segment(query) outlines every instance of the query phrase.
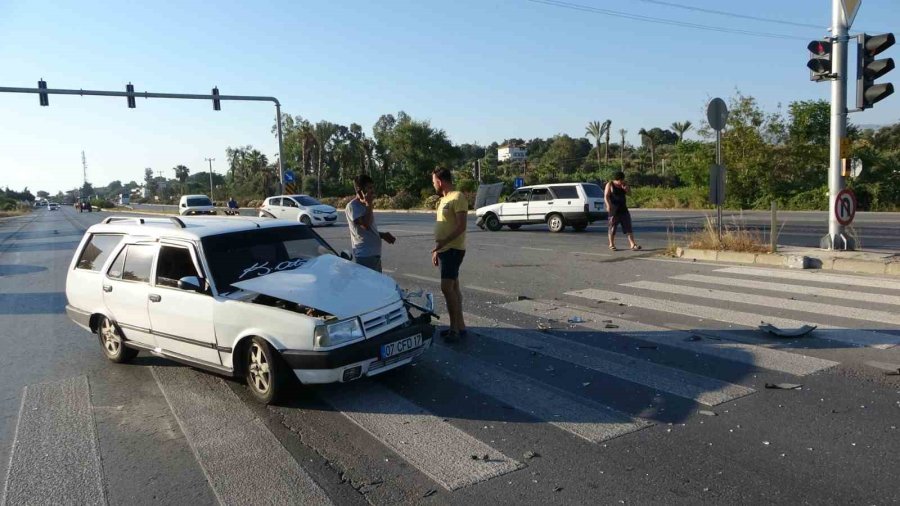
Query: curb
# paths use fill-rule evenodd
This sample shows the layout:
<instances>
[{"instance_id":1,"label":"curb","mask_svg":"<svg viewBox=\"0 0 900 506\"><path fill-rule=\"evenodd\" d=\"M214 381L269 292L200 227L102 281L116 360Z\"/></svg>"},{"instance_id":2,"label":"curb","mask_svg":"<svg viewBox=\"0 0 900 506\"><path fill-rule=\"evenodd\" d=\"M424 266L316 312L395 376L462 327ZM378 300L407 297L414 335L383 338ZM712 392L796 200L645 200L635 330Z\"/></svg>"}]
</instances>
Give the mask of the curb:
<instances>
[{"instance_id":1,"label":"curb","mask_svg":"<svg viewBox=\"0 0 900 506\"><path fill-rule=\"evenodd\" d=\"M786 267L790 269L809 269L896 276L900 276L900 255L895 255L876 260L867 260L843 258L821 258L807 255L772 253L752 253L685 248L679 247L676 251L676 257L688 260L752 264L768 266Z\"/></svg>"}]
</instances>

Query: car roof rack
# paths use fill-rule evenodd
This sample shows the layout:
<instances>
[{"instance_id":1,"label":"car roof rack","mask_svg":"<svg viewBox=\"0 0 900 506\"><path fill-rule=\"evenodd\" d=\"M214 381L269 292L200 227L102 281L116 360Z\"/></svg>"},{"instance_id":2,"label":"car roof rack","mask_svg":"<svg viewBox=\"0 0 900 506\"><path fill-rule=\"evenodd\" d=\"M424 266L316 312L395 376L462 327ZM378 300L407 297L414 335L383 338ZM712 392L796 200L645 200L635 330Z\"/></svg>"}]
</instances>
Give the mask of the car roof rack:
<instances>
[{"instance_id":1,"label":"car roof rack","mask_svg":"<svg viewBox=\"0 0 900 506\"><path fill-rule=\"evenodd\" d=\"M108 224L113 222L126 221L135 221L139 224L143 225L146 223L144 218L138 218L115 216L111 216L106 218L101 222L104 224ZM185 223L178 217L171 216L167 219L180 228L186 228Z\"/></svg>"}]
</instances>

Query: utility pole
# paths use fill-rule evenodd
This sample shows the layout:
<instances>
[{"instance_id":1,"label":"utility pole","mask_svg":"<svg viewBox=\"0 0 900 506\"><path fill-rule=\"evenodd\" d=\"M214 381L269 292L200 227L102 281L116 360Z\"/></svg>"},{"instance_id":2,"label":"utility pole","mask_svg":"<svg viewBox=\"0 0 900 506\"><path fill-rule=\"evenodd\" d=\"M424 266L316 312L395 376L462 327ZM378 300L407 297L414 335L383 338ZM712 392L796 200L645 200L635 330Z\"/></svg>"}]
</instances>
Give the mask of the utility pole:
<instances>
[{"instance_id":1,"label":"utility pole","mask_svg":"<svg viewBox=\"0 0 900 506\"><path fill-rule=\"evenodd\" d=\"M204 158L204 160L209 162L209 170L210 192L210 199L214 201L213 176L212 178L212 162L215 161L215 158Z\"/></svg>"},{"instance_id":2,"label":"utility pole","mask_svg":"<svg viewBox=\"0 0 900 506\"><path fill-rule=\"evenodd\" d=\"M82 150L81 154L83 170L83 184L85 184L86 186L87 180L86 174L87 170L87 167L86 158L84 150Z\"/></svg>"},{"instance_id":3,"label":"utility pole","mask_svg":"<svg viewBox=\"0 0 900 506\"><path fill-rule=\"evenodd\" d=\"M843 13L842 0L832 0L832 71L837 77L831 81L831 108L829 186L829 232L820 241L820 248L831 250L856 250L855 240L845 234L844 226L840 224L835 213L836 197L845 188L845 181L841 174L841 144L847 133L847 68L848 22Z\"/></svg>"}]
</instances>

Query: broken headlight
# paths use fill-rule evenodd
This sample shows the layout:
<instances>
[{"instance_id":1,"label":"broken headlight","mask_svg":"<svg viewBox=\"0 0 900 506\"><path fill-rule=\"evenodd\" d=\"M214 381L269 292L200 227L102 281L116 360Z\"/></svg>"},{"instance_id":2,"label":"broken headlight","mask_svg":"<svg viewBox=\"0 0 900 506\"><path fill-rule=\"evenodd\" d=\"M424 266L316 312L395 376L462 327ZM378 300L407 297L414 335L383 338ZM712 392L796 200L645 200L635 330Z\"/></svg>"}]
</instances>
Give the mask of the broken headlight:
<instances>
[{"instance_id":1,"label":"broken headlight","mask_svg":"<svg viewBox=\"0 0 900 506\"><path fill-rule=\"evenodd\" d=\"M319 348L329 348L364 338L363 331L358 319L355 318L331 324L317 326L315 332L315 345Z\"/></svg>"}]
</instances>

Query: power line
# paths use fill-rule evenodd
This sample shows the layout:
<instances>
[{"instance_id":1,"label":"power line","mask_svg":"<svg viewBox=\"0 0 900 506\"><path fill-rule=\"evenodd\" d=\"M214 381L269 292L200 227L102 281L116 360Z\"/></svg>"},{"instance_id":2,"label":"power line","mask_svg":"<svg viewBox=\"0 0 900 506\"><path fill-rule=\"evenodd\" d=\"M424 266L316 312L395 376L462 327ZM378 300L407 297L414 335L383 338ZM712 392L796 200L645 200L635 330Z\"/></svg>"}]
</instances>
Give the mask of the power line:
<instances>
[{"instance_id":1,"label":"power line","mask_svg":"<svg viewBox=\"0 0 900 506\"><path fill-rule=\"evenodd\" d=\"M608 16L642 21L660 24L717 32L768 38L794 40L808 40L808 37L762 32L684 22L668 19L634 14L556 0L525 0L531 2L569 9L606 15Z\"/></svg>"},{"instance_id":2,"label":"power line","mask_svg":"<svg viewBox=\"0 0 900 506\"><path fill-rule=\"evenodd\" d=\"M766 18L724 11L691 6L660 0L637 0L647 3L661 5L669 7L692 11L731 17L756 21L774 23L791 26L806 28L811 28L822 29L827 28L820 25L794 22L770 18Z\"/></svg>"}]
</instances>

